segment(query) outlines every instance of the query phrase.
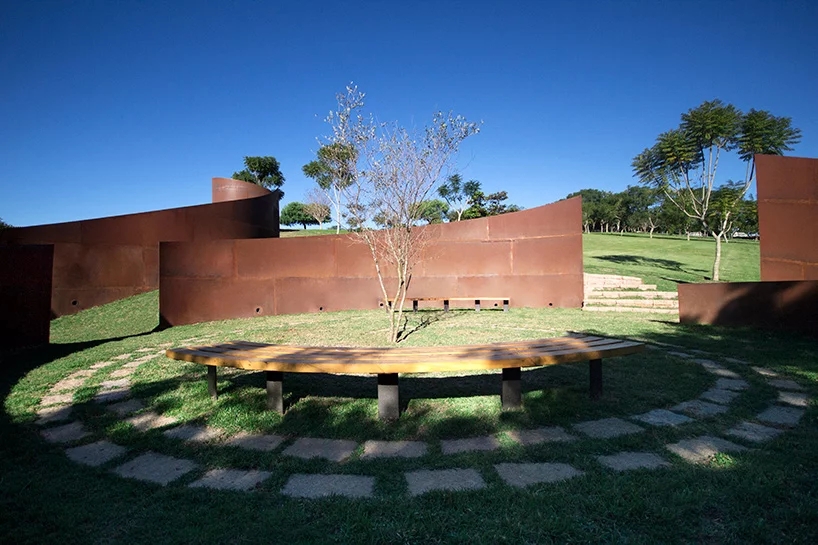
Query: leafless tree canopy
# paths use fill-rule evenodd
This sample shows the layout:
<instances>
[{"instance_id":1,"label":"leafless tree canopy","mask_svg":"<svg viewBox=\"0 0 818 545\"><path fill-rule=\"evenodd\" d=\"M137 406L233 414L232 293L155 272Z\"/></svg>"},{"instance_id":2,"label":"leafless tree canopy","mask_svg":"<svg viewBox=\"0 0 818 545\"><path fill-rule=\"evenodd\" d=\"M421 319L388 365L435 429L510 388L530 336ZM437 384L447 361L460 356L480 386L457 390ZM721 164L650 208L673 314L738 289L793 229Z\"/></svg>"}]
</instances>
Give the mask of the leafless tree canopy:
<instances>
[{"instance_id":1,"label":"leafless tree canopy","mask_svg":"<svg viewBox=\"0 0 818 545\"><path fill-rule=\"evenodd\" d=\"M327 121L333 130L324 148L329 153L337 149L337 155L326 159L349 181L344 190L348 216L361 238L370 249L390 321L390 341L398 342L405 298L412 278L413 268L426 243L423 229L417 228L422 212L421 203L429 198L433 191L450 172L460 145L465 138L479 132L479 125L459 116L439 112L434 115L430 125L419 131L409 130L396 124L379 124L363 113L364 95L355 86L348 86L345 92L337 95L339 109L329 114Z\"/></svg>"}]
</instances>

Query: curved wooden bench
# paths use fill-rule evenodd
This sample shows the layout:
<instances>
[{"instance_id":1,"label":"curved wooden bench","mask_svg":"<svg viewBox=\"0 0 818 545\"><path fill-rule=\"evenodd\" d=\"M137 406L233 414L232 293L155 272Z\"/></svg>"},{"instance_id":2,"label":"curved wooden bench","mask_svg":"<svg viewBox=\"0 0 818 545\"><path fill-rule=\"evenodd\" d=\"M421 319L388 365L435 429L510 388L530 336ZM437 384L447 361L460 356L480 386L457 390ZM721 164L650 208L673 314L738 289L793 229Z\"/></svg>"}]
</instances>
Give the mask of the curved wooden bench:
<instances>
[{"instance_id":1,"label":"curved wooden bench","mask_svg":"<svg viewBox=\"0 0 818 545\"><path fill-rule=\"evenodd\" d=\"M597 399L602 393L601 359L632 354L644 350L644 343L595 336L571 335L565 337L474 345L415 347L320 347L265 344L245 341L236 341L213 345L167 349L166 354L169 358L207 365L209 394L216 399L217 366L266 371L268 408L283 413L283 373L377 374L379 415L383 420L399 417L398 373L413 373L502 369L501 399L504 410L522 406L521 385L521 368L585 361L590 361L590 396Z\"/></svg>"}]
</instances>

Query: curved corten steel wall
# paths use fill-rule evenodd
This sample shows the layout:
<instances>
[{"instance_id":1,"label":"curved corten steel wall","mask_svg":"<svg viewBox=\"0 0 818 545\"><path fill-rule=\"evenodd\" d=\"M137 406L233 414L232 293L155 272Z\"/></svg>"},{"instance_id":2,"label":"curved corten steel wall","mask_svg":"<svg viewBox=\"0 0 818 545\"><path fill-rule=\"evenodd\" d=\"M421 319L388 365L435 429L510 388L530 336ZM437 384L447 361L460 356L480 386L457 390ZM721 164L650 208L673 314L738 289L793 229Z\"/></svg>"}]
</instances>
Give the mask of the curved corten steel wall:
<instances>
[{"instance_id":1,"label":"curved corten steel wall","mask_svg":"<svg viewBox=\"0 0 818 545\"><path fill-rule=\"evenodd\" d=\"M818 159L758 155L756 159L758 187L758 208L760 237L761 279L765 281L790 280L818 280Z\"/></svg>"},{"instance_id":2,"label":"curved corten steel wall","mask_svg":"<svg viewBox=\"0 0 818 545\"><path fill-rule=\"evenodd\" d=\"M378 308L381 296L369 248L352 235L328 236L284 239L163 242L160 246L160 314L163 325L177 325L214 320L277 314ZM409 294L453 297L506 296L511 298L512 307L581 307L583 278L581 223L581 199L575 198L524 211L486 218L425 227L429 242L415 270Z\"/></svg>"},{"instance_id":3,"label":"curved corten steel wall","mask_svg":"<svg viewBox=\"0 0 818 545\"><path fill-rule=\"evenodd\" d=\"M680 322L734 326L751 326L767 329L783 329L802 332L818 337L818 315L815 310L818 306L818 160L801 158L756 155L761 265L761 282L678 285Z\"/></svg>"},{"instance_id":4,"label":"curved corten steel wall","mask_svg":"<svg viewBox=\"0 0 818 545\"><path fill-rule=\"evenodd\" d=\"M280 194L242 181L214 178L212 182L213 194L220 202L210 204L64 223L9 229L0 233L0 244L12 245L31 244L53 244L53 273L51 303L51 313L53 318L157 288L159 284L159 241L185 241L239 238L246 239L278 236L278 203Z\"/></svg>"}]
</instances>

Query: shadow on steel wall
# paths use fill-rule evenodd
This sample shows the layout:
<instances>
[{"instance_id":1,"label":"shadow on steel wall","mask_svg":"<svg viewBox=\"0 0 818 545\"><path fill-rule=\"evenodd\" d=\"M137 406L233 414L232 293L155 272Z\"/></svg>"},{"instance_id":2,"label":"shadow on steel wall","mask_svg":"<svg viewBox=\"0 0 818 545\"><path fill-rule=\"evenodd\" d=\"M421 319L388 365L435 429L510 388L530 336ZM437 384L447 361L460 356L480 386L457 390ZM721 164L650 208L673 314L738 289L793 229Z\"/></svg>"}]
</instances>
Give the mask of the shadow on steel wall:
<instances>
[{"instance_id":1,"label":"shadow on steel wall","mask_svg":"<svg viewBox=\"0 0 818 545\"><path fill-rule=\"evenodd\" d=\"M692 284L678 285L680 322L719 325L752 326L767 329L786 329L809 334L818 337L818 318L815 310L818 306L818 159L756 155L761 267L761 282L753 283Z\"/></svg>"},{"instance_id":2,"label":"shadow on steel wall","mask_svg":"<svg viewBox=\"0 0 818 545\"><path fill-rule=\"evenodd\" d=\"M163 326L188 324L204 321L278 314L378 308L382 298L369 248L353 235L328 236L284 239L163 242L160 247L160 321ZM581 199L575 198L519 212L478 219L423 227L429 242L417 265L409 291L409 296L474 297L509 297L512 307L581 307L583 293L581 215Z\"/></svg>"},{"instance_id":3,"label":"shadow on steel wall","mask_svg":"<svg viewBox=\"0 0 818 545\"><path fill-rule=\"evenodd\" d=\"M25 270L42 292L48 285L49 301L45 314L49 318L42 324L41 296L34 297L32 282L8 274L0 278L0 295L4 317L2 337L13 336L18 326L12 326L8 317L24 313L31 318L33 331L38 331L37 340L25 339L25 343L47 342L48 319L64 315L140 293L156 289L159 285L159 241L190 241L238 238L247 239L278 236L278 204L281 193L237 180L214 178L212 182L212 204L194 206L72 222L8 229L0 232L0 259L7 270ZM49 245L50 262L33 251L25 250L30 245ZM24 281L30 297L15 297L16 284Z\"/></svg>"}]
</instances>

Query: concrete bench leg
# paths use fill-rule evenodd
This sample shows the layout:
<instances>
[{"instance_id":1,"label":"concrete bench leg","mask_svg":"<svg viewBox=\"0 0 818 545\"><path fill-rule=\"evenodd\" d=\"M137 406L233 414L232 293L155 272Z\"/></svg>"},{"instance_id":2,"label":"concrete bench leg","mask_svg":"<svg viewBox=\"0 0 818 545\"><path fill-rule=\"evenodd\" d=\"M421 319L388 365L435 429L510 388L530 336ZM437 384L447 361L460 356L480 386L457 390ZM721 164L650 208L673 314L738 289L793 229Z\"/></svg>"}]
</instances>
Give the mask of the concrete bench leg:
<instances>
[{"instance_id":1,"label":"concrete bench leg","mask_svg":"<svg viewBox=\"0 0 818 545\"><path fill-rule=\"evenodd\" d=\"M503 300L503 310L504 312L508 312L509 308L509 300Z\"/></svg>"},{"instance_id":2,"label":"concrete bench leg","mask_svg":"<svg viewBox=\"0 0 818 545\"><path fill-rule=\"evenodd\" d=\"M418 300L414 300L412 301L413 307L413 312L417 312L418 310Z\"/></svg>"},{"instance_id":3,"label":"concrete bench leg","mask_svg":"<svg viewBox=\"0 0 818 545\"><path fill-rule=\"evenodd\" d=\"M444 312L448 312L449 310L449 300L444 300Z\"/></svg>"},{"instance_id":4,"label":"concrete bench leg","mask_svg":"<svg viewBox=\"0 0 818 545\"><path fill-rule=\"evenodd\" d=\"M218 395L217 390L217 366L207 366L207 375L208 391L210 396L213 400L217 399Z\"/></svg>"},{"instance_id":5,"label":"concrete bench leg","mask_svg":"<svg viewBox=\"0 0 818 545\"><path fill-rule=\"evenodd\" d=\"M522 407L521 386L521 368L502 368L502 382L501 401L503 410L516 409Z\"/></svg>"},{"instance_id":6,"label":"concrete bench leg","mask_svg":"<svg viewBox=\"0 0 818 545\"><path fill-rule=\"evenodd\" d=\"M378 387L378 412L380 420L394 420L398 418L400 410L399 379L397 373L384 373L377 375Z\"/></svg>"},{"instance_id":7,"label":"concrete bench leg","mask_svg":"<svg viewBox=\"0 0 818 545\"><path fill-rule=\"evenodd\" d=\"M601 397L603 392L602 371L602 359L589 360L590 374L590 397L593 399L597 399Z\"/></svg>"},{"instance_id":8,"label":"concrete bench leg","mask_svg":"<svg viewBox=\"0 0 818 545\"><path fill-rule=\"evenodd\" d=\"M267 408L280 414L284 414L283 397L283 372L277 371L266 371Z\"/></svg>"},{"instance_id":9,"label":"concrete bench leg","mask_svg":"<svg viewBox=\"0 0 818 545\"><path fill-rule=\"evenodd\" d=\"M480 300L475 300L475 311L480 311Z\"/></svg>"}]
</instances>

